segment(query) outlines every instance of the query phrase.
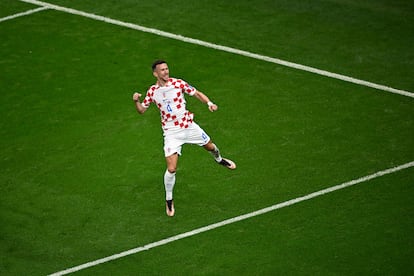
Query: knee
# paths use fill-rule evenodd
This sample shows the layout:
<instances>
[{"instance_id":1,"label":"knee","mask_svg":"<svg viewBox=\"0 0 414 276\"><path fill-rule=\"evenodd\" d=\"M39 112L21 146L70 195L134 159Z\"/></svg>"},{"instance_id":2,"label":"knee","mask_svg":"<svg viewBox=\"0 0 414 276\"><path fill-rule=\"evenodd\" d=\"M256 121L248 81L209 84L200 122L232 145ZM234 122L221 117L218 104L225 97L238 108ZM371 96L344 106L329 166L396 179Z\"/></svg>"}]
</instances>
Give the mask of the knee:
<instances>
[{"instance_id":1,"label":"knee","mask_svg":"<svg viewBox=\"0 0 414 276\"><path fill-rule=\"evenodd\" d=\"M174 174L176 172L178 159L178 154L176 153L172 155L167 157L166 158L167 171L172 174Z\"/></svg>"},{"instance_id":2,"label":"knee","mask_svg":"<svg viewBox=\"0 0 414 276\"><path fill-rule=\"evenodd\" d=\"M175 166L171 166L167 168L167 171L172 174L174 174L176 171L176 167Z\"/></svg>"},{"instance_id":3,"label":"knee","mask_svg":"<svg viewBox=\"0 0 414 276\"><path fill-rule=\"evenodd\" d=\"M205 146L204 144L204 148L208 151L212 151L216 148L215 147L214 143L210 140Z\"/></svg>"}]
</instances>

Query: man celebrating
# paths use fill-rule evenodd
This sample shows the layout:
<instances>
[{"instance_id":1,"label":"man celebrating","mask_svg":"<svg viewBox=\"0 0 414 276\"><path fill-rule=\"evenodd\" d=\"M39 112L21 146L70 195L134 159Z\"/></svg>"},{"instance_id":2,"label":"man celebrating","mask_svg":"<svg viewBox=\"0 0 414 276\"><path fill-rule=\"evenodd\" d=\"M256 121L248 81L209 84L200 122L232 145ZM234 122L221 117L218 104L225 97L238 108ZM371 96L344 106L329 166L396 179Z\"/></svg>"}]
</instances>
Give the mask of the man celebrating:
<instances>
[{"instance_id":1,"label":"man celebrating","mask_svg":"<svg viewBox=\"0 0 414 276\"><path fill-rule=\"evenodd\" d=\"M133 99L138 113L143 114L152 102L156 105L160 111L162 128L164 137L164 151L167 165L167 169L164 175L164 181L166 196L166 212L168 216L174 216L173 188L175 184L175 178L178 160L183 144L196 144L203 147L212 154L216 162L232 170L236 168L235 163L228 159L221 157L219 150L204 131L193 119L194 115L186 109L186 103L184 94L194 96L203 103L207 104L210 111L213 112L218 109L217 105L211 102L207 96L193 87L183 80L174 78L170 78L168 64L162 60L158 60L153 63L152 67L153 75L158 81L149 88L143 101L140 101L141 94L137 93L133 93Z\"/></svg>"}]
</instances>

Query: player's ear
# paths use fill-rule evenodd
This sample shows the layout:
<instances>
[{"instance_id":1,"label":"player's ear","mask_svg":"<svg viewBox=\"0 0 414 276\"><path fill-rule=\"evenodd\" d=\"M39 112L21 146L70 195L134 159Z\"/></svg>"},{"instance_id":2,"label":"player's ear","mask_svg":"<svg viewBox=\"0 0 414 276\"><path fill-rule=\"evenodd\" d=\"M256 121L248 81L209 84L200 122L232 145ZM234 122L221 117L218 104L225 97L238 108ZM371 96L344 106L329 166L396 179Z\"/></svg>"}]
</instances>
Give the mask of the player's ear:
<instances>
[{"instance_id":1,"label":"player's ear","mask_svg":"<svg viewBox=\"0 0 414 276\"><path fill-rule=\"evenodd\" d=\"M158 76L158 75L156 71L153 71L153 75L156 79Z\"/></svg>"}]
</instances>

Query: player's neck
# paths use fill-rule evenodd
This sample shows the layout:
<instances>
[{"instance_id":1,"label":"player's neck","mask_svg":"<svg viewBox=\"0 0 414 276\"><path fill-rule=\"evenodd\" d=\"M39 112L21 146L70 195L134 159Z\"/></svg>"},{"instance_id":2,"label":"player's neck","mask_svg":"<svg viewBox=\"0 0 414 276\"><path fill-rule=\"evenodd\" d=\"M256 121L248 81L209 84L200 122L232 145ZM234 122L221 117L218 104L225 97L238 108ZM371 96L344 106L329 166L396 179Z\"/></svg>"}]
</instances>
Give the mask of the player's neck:
<instances>
[{"instance_id":1,"label":"player's neck","mask_svg":"<svg viewBox=\"0 0 414 276\"><path fill-rule=\"evenodd\" d=\"M157 82L160 87L161 87L165 86L168 81L169 80L165 81L161 79L158 79Z\"/></svg>"}]
</instances>

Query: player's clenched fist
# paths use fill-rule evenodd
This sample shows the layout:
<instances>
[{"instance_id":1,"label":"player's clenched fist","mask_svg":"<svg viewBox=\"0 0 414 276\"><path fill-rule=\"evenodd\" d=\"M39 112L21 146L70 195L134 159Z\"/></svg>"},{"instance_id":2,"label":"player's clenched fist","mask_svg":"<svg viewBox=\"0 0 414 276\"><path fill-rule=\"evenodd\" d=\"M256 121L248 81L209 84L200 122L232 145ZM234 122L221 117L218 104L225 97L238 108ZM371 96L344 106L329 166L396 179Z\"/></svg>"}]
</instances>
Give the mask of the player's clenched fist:
<instances>
[{"instance_id":1,"label":"player's clenched fist","mask_svg":"<svg viewBox=\"0 0 414 276\"><path fill-rule=\"evenodd\" d=\"M218 106L210 101L206 104L208 104L208 107L211 112L213 112L217 110L218 108Z\"/></svg>"},{"instance_id":2,"label":"player's clenched fist","mask_svg":"<svg viewBox=\"0 0 414 276\"><path fill-rule=\"evenodd\" d=\"M133 94L133 99L135 102L139 101L139 99L141 96L141 94L140 94L136 92L136 93Z\"/></svg>"}]
</instances>

